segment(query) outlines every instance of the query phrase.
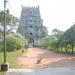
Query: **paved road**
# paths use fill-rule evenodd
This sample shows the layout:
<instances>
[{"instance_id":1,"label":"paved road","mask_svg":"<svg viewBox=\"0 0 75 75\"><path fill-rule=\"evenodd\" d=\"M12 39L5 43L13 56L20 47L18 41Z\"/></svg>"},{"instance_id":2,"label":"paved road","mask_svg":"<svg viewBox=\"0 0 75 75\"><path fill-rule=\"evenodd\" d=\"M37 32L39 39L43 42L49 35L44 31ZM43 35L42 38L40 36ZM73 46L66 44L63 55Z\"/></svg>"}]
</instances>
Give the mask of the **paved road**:
<instances>
[{"instance_id":1,"label":"paved road","mask_svg":"<svg viewBox=\"0 0 75 75\"><path fill-rule=\"evenodd\" d=\"M75 75L75 68L48 68L46 69L11 69L8 71L3 74L5 75Z\"/></svg>"}]
</instances>

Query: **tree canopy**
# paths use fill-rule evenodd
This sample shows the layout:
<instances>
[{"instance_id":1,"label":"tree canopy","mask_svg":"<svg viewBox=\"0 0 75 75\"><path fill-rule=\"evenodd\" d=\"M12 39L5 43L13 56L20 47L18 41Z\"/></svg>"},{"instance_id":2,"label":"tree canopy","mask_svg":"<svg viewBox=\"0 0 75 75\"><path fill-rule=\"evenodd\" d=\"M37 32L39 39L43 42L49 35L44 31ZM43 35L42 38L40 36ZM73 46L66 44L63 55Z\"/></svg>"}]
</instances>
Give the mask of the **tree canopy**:
<instances>
[{"instance_id":1,"label":"tree canopy","mask_svg":"<svg viewBox=\"0 0 75 75\"><path fill-rule=\"evenodd\" d=\"M62 51L73 53L75 52L74 48L75 46L75 24L73 25L68 29L64 32L61 31L56 28L54 30L53 28L52 35L50 35L50 37L44 39L45 41L47 42L43 44L46 45L49 45L45 47L47 48L48 47L49 48L50 46L50 50L52 48L54 50L59 52L59 51L63 52ZM48 41L46 41L46 40L47 40Z\"/></svg>"},{"instance_id":2,"label":"tree canopy","mask_svg":"<svg viewBox=\"0 0 75 75\"><path fill-rule=\"evenodd\" d=\"M9 10L7 9L5 12L6 20L6 24L9 25L11 24L8 24L12 22L14 24L18 21L20 20L16 17L10 14ZM4 19L4 11L0 11L0 21L3 25Z\"/></svg>"}]
</instances>

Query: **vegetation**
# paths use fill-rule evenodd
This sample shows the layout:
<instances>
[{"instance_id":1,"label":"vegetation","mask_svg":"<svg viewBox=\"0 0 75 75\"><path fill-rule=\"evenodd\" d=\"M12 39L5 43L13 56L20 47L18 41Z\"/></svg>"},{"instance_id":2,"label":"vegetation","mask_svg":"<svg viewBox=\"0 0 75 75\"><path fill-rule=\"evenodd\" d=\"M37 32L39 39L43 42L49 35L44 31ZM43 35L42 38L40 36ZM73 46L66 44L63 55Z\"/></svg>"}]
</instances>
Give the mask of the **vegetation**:
<instances>
[{"instance_id":1,"label":"vegetation","mask_svg":"<svg viewBox=\"0 0 75 75\"><path fill-rule=\"evenodd\" d=\"M6 36L6 43L7 57L7 62L9 62L10 68L20 68L24 66L17 64L18 60L17 61L18 57L20 57L24 52L25 54L26 50L25 46L27 45L27 41L25 41L24 37L19 34L10 34ZM3 52L3 41L4 40L0 41L0 49L1 47L0 54L0 63L1 65L4 61L2 60L4 59L3 55L4 57ZM1 73L0 71L0 75L3 75L2 71ZM12 59L12 60L11 61L11 59Z\"/></svg>"},{"instance_id":2,"label":"vegetation","mask_svg":"<svg viewBox=\"0 0 75 75\"><path fill-rule=\"evenodd\" d=\"M19 34L10 34L6 36L6 50L10 51L17 50L23 48L25 48L25 41L24 37ZM3 41L4 43L3 39L0 43L1 43L0 46L1 50L3 50Z\"/></svg>"},{"instance_id":3,"label":"vegetation","mask_svg":"<svg viewBox=\"0 0 75 75\"><path fill-rule=\"evenodd\" d=\"M25 48L23 53L22 52L23 49L14 51L10 52L7 52L7 63L8 61L10 66L8 67L13 68L20 68L24 66L17 64L18 60L17 61L18 57L19 57L24 53L26 53L26 52ZM3 53L4 52L0 51L0 64L4 63L3 62ZM3 75L2 71L1 73L0 71L0 75Z\"/></svg>"},{"instance_id":4,"label":"vegetation","mask_svg":"<svg viewBox=\"0 0 75 75\"><path fill-rule=\"evenodd\" d=\"M9 25L11 24L9 24L12 20L13 25L14 24L18 21L20 20L16 17L10 14L9 10L8 9L5 11L6 19L6 24ZM0 21L2 24L3 26L4 18L4 11L0 11Z\"/></svg>"},{"instance_id":5,"label":"vegetation","mask_svg":"<svg viewBox=\"0 0 75 75\"><path fill-rule=\"evenodd\" d=\"M52 34L53 32L53 34L44 38L43 39L42 47L47 49L59 52L73 53L75 53L74 46L75 48L75 23L72 27L71 25L71 28L70 28L64 32L61 31L57 29L53 29Z\"/></svg>"},{"instance_id":6,"label":"vegetation","mask_svg":"<svg viewBox=\"0 0 75 75\"><path fill-rule=\"evenodd\" d=\"M17 29L17 27L19 23L19 19L16 17L10 14L9 10L7 9L5 12L5 20L6 32L7 34L15 32ZM4 11L0 11L0 28L1 28L0 32L3 33L3 29L4 21Z\"/></svg>"},{"instance_id":7,"label":"vegetation","mask_svg":"<svg viewBox=\"0 0 75 75\"><path fill-rule=\"evenodd\" d=\"M70 27L67 31L66 30L60 39L59 42L60 43L62 48L64 47L66 52L68 52L68 51L72 53L74 53L75 49L74 51L75 41L75 23L72 27L71 25L71 29Z\"/></svg>"},{"instance_id":8,"label":"vegetation","mask_svg":"<svg viewBox=\"0 0 75 75\"><path fill-rule=\"evenodd\" d=\"M57 42L57 38L53 36L46 36L48 37L45 37L41 40L43 40L42 45L43 48L52 49L53 49L55 41L56 42Z\"/></svg>"},{"instance_id":9,"label":"vegetation","mask_svg":"<svg viewBox=\"0 0 75 75\"><path fill-rule=\"evenodd\" d=\"M48 31L46 27L44 25L42 28L43 31L41 35L43 36L41 37L44 37L48 35Z\"/></svg>"}]
</instances>

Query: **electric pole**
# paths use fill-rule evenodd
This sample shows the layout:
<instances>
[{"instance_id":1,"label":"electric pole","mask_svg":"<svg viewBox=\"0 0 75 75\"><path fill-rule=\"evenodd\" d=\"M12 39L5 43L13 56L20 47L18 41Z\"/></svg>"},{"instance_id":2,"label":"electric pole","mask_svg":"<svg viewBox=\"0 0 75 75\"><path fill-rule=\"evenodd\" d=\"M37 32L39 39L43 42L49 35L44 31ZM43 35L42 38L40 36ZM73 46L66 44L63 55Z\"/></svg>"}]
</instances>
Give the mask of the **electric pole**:
<instances>
[{"instance_id":1,"label":"electric pole","mask_svg":"<svg viewBox=\"0 0 75 75\"><path fill-rule=\"evenodd\" d=\"M7 71L9 66L7 62L6 61L6 6L7 0L4 0L4 35L3 33L4 39L4 62L5 63L1 64L1 71Z\"/></svg>"},{"instance_id":2,"label":"electric pole","mask_svg":"<svg viewBox=\"0 0 75 75\"><path fill-rule=\"evenodd\" d=\"M6 2L8 1L4 0L4 63L6 63L6 13L5 15L6 7Z\"/></svg>"}]
</instances>

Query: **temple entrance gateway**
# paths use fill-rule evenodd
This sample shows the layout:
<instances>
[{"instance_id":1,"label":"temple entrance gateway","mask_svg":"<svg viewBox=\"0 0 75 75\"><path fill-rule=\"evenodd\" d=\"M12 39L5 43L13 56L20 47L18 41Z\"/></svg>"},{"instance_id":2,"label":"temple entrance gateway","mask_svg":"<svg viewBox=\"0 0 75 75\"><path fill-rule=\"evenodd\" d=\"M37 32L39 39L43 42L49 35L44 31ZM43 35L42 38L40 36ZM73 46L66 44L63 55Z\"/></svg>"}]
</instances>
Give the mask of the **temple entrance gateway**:
<instances>
[{"instance_id":1,"label":"temple entrance gateway","mask_svg":"<svg viewBox=\"0 0 75 75\"><path fill-rule=\"evenodd\" d=\"M33 47L34 45L34 40L33 39L29 39L29 47Z\"/></svg>"}]
</instances>

